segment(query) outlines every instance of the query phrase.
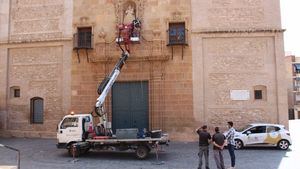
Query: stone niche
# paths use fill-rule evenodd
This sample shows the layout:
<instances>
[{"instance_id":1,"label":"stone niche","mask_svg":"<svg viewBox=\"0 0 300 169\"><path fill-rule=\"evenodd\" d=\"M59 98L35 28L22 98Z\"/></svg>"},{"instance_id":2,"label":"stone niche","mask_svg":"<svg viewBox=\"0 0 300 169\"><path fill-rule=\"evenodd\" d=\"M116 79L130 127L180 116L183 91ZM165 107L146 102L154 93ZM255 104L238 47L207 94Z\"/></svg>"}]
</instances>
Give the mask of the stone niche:
<instances>
[{"instance_id":1,"label":"stone niche","mask_svg":"<svg viewBox=\"0 0 300 169\"><path fill-rule=\"evenodd\" d=\"M115 9L116 23L117 24L123 23L127 21L129 21L135 18L137 18L143 21L144 13L145 0L114 0Z\"/></svg>"}]
</instances>

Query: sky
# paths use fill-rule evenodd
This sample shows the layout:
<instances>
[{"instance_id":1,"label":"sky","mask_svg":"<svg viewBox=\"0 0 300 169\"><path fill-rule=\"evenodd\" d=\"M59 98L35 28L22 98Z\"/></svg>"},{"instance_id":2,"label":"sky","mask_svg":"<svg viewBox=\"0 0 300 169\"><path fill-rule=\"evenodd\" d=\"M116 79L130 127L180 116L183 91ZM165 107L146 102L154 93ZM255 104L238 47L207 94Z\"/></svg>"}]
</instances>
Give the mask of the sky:
<instances>
[{"instance_id":1,"label":"sky","mask_svg":"<svg viewBox=\"0 0 300 169\"><path fill-rule=\"evenodd\" d=\"M286 32L284 33L285 49L286 54L291 55L295 55L299 57L300 57L300 7L300 0L280 0L281 4L281 8L282 26L283 29L286 29Z\"/></svg>"}]
</instances>

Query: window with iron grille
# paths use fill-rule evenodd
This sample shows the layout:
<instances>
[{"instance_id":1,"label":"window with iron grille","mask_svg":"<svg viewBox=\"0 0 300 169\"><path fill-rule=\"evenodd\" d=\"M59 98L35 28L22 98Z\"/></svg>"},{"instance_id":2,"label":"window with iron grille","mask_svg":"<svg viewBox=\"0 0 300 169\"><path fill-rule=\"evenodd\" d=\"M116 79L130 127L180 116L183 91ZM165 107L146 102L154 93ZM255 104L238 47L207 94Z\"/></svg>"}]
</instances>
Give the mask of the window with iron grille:
<instances>
[{"instance_id":1,"label":"window with iron grille","mask_svg":"<svg viewBox=\"0 0 300 169\"><path fill-rule=\"evenodd\" d=\"M14 97L20 97L20 89L14 89Z\"/></svg>"},{"instance_id":2,"label":"window with iron grille","mask_svg":"<svg viewBox=\"0 0 300 169\"><path fill-rule=\"evenodd\" d=\"M79 33L75 34L75 40L77 41L77 45L74 46L77 48L87 49L92 48L92 28L90 27L84 27L82 28L78 28L78 32Z\"/></svg>"},{"instance_id":3,"label":"window with iron grille","mask_svg":"<svg viewBox=\"0 0 300 169\"><path fill-rule=\"evenodd\" d=\"M256 101L257 100L262 100L263 98L262 90L255 90L254 93Z\"/></svg>"},{"instance_id":4,"label":"window with iron grille","mask_svg":"<svg viewBox=\"0 0 300 169\"><path fill-rule=\"evenodd\" d=\"M294 69L295 73L300 73L300 64L294 64Z\"/></svg>"},{"instance_id":5,"label":"window with iron grille","mask_svg":"<svg viewBox=\"0 0 300 169\"><path fill-rule=\"evenodd\" d=\"M267 86L263 85L255 85L257 86L253 86L253 90L254 88L253 92L254 96L254 100L261 101L267 101Z\"/></svg>"},{"instance_id":6,"label":"window with iron grille","mask_svg":"<svg viewBox=\"0 0 300 169\"><path fill-rule=\"evenodd\" d=\"M169 37L169 45L185 45L186 43L186 34L185 23L183 22L179 23L169 23L169 31L168 29Z\"/></svg>"}]
</instances>

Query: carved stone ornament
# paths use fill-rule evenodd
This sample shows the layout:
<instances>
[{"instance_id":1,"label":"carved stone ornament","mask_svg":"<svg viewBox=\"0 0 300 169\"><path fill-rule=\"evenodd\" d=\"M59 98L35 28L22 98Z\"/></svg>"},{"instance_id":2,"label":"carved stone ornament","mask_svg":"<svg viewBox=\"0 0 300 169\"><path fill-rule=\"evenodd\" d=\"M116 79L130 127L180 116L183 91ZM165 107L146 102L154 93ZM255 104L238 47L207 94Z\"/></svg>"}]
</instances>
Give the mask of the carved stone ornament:
<instances>
[{"instance_id":1,"label":"carved stone ornament","mask_svg":"<svg viewBox=\"0 0 300 169\"><path fill-rule=\"evenodd\" d=\"M147 0L114 0L115 10L116 21L116 25L128 22L131 22L133 19L138 18L143 24L143 20L145 1Z\"/></svg>"},{"instance_id":2,"label":"carved stone ornament","mask_svg":"<svg viewBox=\"0 0 300 169\"><path fill-rule=\"evenodd\" d=\"M90 21L90 18L86 16L81 16L83 17L80 17L79 21L74 23L74 25L73 23L74 27L78 27L91 26L95 26L95 23Z\"/></svg>"},{"instance_id":3,"label":"carved stone ornament","mask_svg":"<svg viewBox=\"0 0 300 169\"><path fill-rule=\"evenodd\" d=\"M184 20L182 17L182 13L178 11L174 12L172 14L172 21L180 21Z\"/></svg>"},{"instance_id":4,"label":"carved stone ornament","mask_svg":"<svg viewBox=\"0 0 300 169\"><path fill-rule=\"evenodd\" d=\"M83 16L84 17L80 17L80 22L81 24L85 24L89 21L89 17Z\"/></svg>"},{"instance_id":5,"label":"carved stone ornament","mask_svg":"<svg viewBox=\"0 0 300 169\"><path fill-rule=\"evenodd\" d=\"M152 39L157 40L161 38L161 31L159 30L154 30L152 31L153 37L154 38Z\"/></svg>"},{"instance_id":6,"label":"carved stone ornament","mask_svg":"<svg viewBox=\"0 0 300 169\"><path fill-rule=\"evenodd\" d=\"M106 35L107 35L103 28L101 28L98 34L98 35L100 42L105 42Z\"/></svg>"}]
</instances>

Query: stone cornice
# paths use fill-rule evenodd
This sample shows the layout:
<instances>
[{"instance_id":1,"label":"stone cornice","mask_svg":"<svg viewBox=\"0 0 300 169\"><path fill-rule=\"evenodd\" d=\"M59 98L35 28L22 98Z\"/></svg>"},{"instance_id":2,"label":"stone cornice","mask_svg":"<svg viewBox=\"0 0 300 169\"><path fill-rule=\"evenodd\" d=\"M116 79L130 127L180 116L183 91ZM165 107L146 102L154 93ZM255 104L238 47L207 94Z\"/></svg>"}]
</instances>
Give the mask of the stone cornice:
<instances>
[{"instance_id":1,"label":"stone cornice","mask_svg":"<svg viewBox=\"0 0 300 169\"><path fill-rule=\"evenodd\" d=\"M212 29L208 30L209 29L200 29L198 30L192 30L192 33L195 34L208 34L231 33L278 33L278 32L280 33L285 32L285 29L223 29L225 30L219 29L214 29L216 30Z\"/></svg>"},{"instance_id":2,"label":"stone cornice","mask_svg":"<svg viewBox=\"0 0 300 169\"><path fill-rule=\"evenodd\" d=\"M50 42L65 41L73 41L73 37L69 37L71 38L63 38L47 39L42 39L44 40L38 39L26 40L16 41L18 40L8 41L0 41L0 45L16 44L20 44L35 43L41 42L41 43L45 42L44 43Z\"/></svg>"}]
</instances>

